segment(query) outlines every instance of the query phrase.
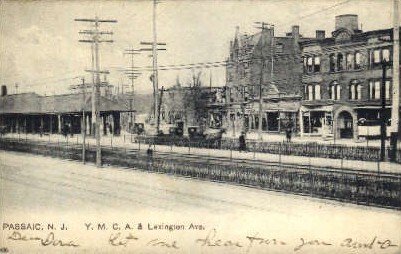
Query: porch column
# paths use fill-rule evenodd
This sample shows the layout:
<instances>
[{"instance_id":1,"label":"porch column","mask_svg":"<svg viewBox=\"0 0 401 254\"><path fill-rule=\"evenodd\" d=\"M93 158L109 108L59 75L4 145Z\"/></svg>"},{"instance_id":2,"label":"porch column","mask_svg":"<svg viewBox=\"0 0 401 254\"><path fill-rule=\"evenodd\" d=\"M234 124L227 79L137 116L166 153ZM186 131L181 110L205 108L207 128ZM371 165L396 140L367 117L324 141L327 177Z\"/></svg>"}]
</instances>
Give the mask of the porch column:
<instances>
[{"instance_id":1,"label":"porch column","mask_svg":"<svg viewBox=\"0 0 401 254\"><path fill-rule=\"evenodd\" d=\"M36 127L35 129L36 125L35 127L35 121L34 117L31 117L31 122L32 132L33 134L36 133Z\"/></svg>"},{"instance_id":2,"label":"porch column","mask_svg":"<svg viewBox=\"0 0 401 254\"><path fill-rule=\"evenodd\" d=\"M278 111L278 120L277 118L278 122L278 133L280 133L281 129L281 114L279 110Z\"/></svg>"},{"instance_id":3,"label":"porch column","mask_svg":"<svg viewBox=\"0 0 401 254\"><path fill-rule=\"evenodd\" d=\"M20 133L20 120L18 115L17 114L16 121L16 129L17 133Z\"/></svg>"},{"instance_id":4,"label":"porch column","mask_svg":"<svg viewBox=\"0 0 401 254\"><path fill-rule=\"evenodd\" d=\"M28 133L27 126L27 117L28 116L24 115L24 132L27 133Z\"/></svg>"},{"instance_id":5,"label":"porch column","mask_svg":"<svg viewBox=\"0 0 401 254\"><path fill-rule=\"evenodd\" d=\"M300 136L303 137L304 135L304 127L303 116L303 112L300 108L299 113L300 129Z\"/></svg>"},{"instance_id":6,"label":"porch column","mask_svg":"<svg viewBox=\"0 0 401 254\"><path fill-rule=\"evenodd\" d=\"M90 116L88 115L85 116L85 122L86 126L85 130L86 128L86 134L90 135L88 134L92 133L90 131L91 126L90 121Z\"/></svg>"},{"instance_id":7,"label":"porch column","mask_svg":"<svg viewBox=\"0 0 401 254\"><path fill-rule=\"evenodd\" d=\"M58 119L58 133L61 134L62 130L62 122L61 115L57 115Z\"/></svg>"},{"instance_id":8,"label":"porch column","mask_svg":"<svg viewBox=\"0 0 401 254\"><path fill-rule=\"evenodd\" d=\"M50 130L50 134L53 134L53 115L49 115L50 120L49 122L50 128L49 126Z\"/></svg>"}]
</instances>

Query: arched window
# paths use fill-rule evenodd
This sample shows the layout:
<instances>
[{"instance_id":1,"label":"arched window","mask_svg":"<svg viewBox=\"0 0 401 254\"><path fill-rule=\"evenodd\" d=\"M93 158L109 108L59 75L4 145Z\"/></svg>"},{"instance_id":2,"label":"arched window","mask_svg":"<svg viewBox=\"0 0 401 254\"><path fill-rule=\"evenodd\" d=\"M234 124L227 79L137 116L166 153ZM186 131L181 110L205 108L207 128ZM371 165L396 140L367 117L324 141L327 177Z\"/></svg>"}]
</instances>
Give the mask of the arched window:
<instances>
[{"instance_id":1,"label":"arched window","mask_svg":"<svg viewBox=\"0 0 401 254\"><path fill-rule=\"evenodd\" d=\"M362 56L360 52L356 52L355 55L355 69L361 69L362 65Z\"/></svg>"},{"instance_id":2,"label":"arched window","mask_svg":"<svg viewBox=\"0 0 401 254\"><path fill-rule=\"evenodd\" d=\"M346 66L347 70L352 70L354 67L354 55L352 53L348 53L346 57Z\"/></svg>"},{"instance_id":3,"label":"arched window","mask_svg":"<svg viewBox=\"0 0 401 254\"><path fill-rule=\"evenodd\" d=\"M336 82L338 81L333 81L329 86L329 95L331 100L339 100L341 96L341 86Z\"/></svg>"},{"instance_id":4,"label":"arched window","mask_svg":"<svg viewBox=\"0 0 401 254\"><path fill-rule=\"evenodd\" d=\"M383 49L382 52L382 57L383 61L389 62L390 60L390 50L388 49Z\"/></svg>"},{"instance_id":5,"label":"arched window","mask_svg":"<svg viewBox=\"0 0 401 254\"><path fill-rule=\"evenodd\" d=\"M343 55L342 53L338 53L337 56L337 67L338 71L344 70Z\"/></svg>"},{"instance_id":6,"label":"arched window","mask_svg":"<svg viewBox=\"0 0 401 254\"><path fill-rule=\"evenodd\" d=\"M334 54L330 54L329 58L330 64L330 72L335 72L335 68L336 64L335 60L335 56Z\"/></svg>"}]
</instances>

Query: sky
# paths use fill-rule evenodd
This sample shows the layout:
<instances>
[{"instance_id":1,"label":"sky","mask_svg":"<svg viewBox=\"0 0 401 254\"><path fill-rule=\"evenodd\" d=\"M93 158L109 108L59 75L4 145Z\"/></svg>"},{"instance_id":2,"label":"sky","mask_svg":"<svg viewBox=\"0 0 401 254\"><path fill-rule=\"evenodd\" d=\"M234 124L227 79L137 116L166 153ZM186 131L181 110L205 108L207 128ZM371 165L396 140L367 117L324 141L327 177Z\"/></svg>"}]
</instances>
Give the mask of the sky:
<instances>
[{"instance_id":1,"label":"sky","mask_svg":"<svg viewBox=\"0 0 401 254\"><path fill-rule=\"evenodd\" d=\"M87 81L91 82L91 75L84 71L91 68L91 55L90 44L77 42L86 37L77 33L81 30L90 29L89 23L75 22L74 18L88 18L117 19L117 24L101 24L101 30L113 32L113 43L102 43L100 47L100 69L109 70L108 80L114 86L128 85L130 82L121 70L130 66L130 58L122 53L125 49L142 47L139 41L152 41L152 1L126 1L122 0L102 1L26 1L20 0L10 1L0 0L0 83L8 86L9 93L16 93L15 83L18 83L18 92L35 92L49 95L69 92L69 87L81 82L80 77L84 76ZM392 0L268 0L264 1L238 0L203 1L191 0L184 1L162 0L157 4L157 31L158 41L166 43L167 51L160 51L158 55L158 65L173 65L224 61L228 57L230 40L234 38L236 25L240 27L240 31L250 34L258 32L254 22L261 21L275 24L275 35L282 36L291 31L291 25L299 25L301 34L307 37L315 37L315 30L326 30L326 36L330 35L334 28L335 15L348 14L357 14L363 31L388 28L392 27ZM172 87L178 78L183 85L188 84L193 72L202 71L201 77L205 85L209 85L211 79L213 86L223 86L225 82L225 67L217 67L203 70L159 71L159 86ZM140 93L150 93L152 89L149 72L143 72L139 78L135 80L135 92ZM135 66L152 66L152 59L147 52L135 56Z\"/></svg>"}]
</instances>

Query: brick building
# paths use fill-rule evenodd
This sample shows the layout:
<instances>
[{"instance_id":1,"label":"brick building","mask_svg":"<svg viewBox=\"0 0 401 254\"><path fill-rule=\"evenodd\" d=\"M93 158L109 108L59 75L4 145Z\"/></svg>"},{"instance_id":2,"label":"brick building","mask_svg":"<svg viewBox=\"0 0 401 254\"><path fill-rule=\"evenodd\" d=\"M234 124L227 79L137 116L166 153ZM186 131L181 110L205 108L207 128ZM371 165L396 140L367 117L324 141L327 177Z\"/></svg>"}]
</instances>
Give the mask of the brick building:
<instances>
[{"instance_id":1,"label":"brick building","mask_svg":"<svg viewBox=\"0 0 401 254\"><path fill-rule=\"evenodd\" d=\"M358 25L358 15L347 14L335 17L335 29L329 38L325 38L325 31L316 31L316 38L300 42L302 51L303 65L302 85L304 89L302 105L300 111L300 125L301 135L314 135L338 138L352 138L356 139L362 136L379 136L380 132L379 114L380 110L380 91L382 79L382 60L387 61L390 65L386 71L385 90L386 107L385 114L386 119L391 118L392 62L392 49L393 29L376 30L365 32L361 31Z\"/></svg>"},{"instance_id":2,"label":"brick building","mask_svg":"<svg viewBox=\"0 0 401 254\"><path fill-rule=\"evenodd\" d=\"M224 127L235 136L242 131L257 131L259 124L259 109L260 87L262 87L262 131L267 132L281 132L290 125L296 132L299 128L297 119L302 96L301 77L302 73L301 52L298 43L307 40L300 35L298 26L293 26L292 31L284 36L274 36L274 28L264 28L258 33L252 35L240 34L238 26L235 35L234 40L230 42L229 56L226 71L227 103L227 113L224 118Z\"/></svg>"}]
</instances>

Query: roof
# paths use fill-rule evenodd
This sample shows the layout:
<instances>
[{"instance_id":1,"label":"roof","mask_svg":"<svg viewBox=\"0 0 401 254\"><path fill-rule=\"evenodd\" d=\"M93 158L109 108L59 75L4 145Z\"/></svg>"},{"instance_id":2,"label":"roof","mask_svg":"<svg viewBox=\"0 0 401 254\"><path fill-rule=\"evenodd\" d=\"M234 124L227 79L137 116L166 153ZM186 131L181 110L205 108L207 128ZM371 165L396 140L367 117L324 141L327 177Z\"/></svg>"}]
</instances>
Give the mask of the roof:
<instances>
[{"instance_id":1,"label":"roof","mask_svg":"<svg viewBox=\"0 0 401 254\"><path fill-rule=\"evenodd\" d=\"M83 94L68 94L49 96L41 96L35 93L24 93L22 94L13 94L0 97L0 114L14 113L27 114L61 113L71 113L83 111ZM115 100L104 97L100 97L100 112L120 111L130 111L128 104L121 100ZM84 107L85 111L91 111L91 95L87 94Z\"/></svg>"},{"instance_id":2,"label":"roof","mask_svg":"<svg viewBox=\"0 0 401 254\"><path fill-rule=\"evenodd\" d=\"M376 36L385 35L389 36L388 35L392 37L393 33L393 28L388 28L390 29L384 29L374 30L363 32L360 31L351 35L351 40L352 42L356 42L367 41L369 37ZM301 41L298 43L302 46L307 46L311 44L332 45L336 43L335 38L336 37L326 37L328 38L321 39L313 38L306 40ZM400 34L401 36L401 32L400 30ZM336 31L332 32L335 33Z\"/></svg>"}]
</instances>

